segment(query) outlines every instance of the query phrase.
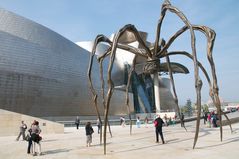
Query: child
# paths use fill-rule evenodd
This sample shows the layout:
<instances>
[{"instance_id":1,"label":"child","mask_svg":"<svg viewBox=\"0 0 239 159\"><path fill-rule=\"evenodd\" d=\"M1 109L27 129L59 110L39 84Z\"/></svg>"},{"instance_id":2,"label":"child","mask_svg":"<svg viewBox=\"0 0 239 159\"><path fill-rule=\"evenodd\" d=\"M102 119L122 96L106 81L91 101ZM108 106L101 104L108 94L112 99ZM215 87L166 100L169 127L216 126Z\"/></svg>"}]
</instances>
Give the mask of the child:
<instances>
[{"instance_id":1,"label":"child","mask_svg":"<svg viewBox=\"0 0 239 159\"><path fill-rule=\"evenodd\" d=\"M92 135L94 132L94 131L91 125L91 122L87 122L85 127L86 135L87 139L86 137L86 143L87 145L85 146L89 147L90 147L90 146L92 142Z\"/></svg>"}]
</instances>

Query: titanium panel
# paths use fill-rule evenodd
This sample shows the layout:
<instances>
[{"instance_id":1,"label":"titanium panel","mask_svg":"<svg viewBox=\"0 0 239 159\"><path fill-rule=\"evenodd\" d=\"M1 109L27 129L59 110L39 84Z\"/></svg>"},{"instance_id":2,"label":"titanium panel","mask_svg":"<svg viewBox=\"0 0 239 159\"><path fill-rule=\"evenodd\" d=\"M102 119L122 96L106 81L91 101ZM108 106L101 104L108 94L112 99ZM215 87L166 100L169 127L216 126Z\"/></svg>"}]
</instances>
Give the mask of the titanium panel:
<instances>
[{"instance_id":1,"label":"titanium panel","mask_svg":"<svg viewBox=\"0 0 239 159\"><path fill-rule=\"evenodd\" d=\"M53 31L41 25L3 9L0 9L0 109L3 109L29 115L42 117L55 116L96 115L91 98L91 94L89 91L87 75L89 56L89 52L85 50ZM110 111L111 115L128 113L124 105L125 96L124 92L116 91L112 98L112 102ZM93 76L96 89L100 91L100 82L98 72L98 64L95 63ZM100 112L104 112L102 108ZM107 66L107 61L104 65Z\"/></svg>"}]
</instances>

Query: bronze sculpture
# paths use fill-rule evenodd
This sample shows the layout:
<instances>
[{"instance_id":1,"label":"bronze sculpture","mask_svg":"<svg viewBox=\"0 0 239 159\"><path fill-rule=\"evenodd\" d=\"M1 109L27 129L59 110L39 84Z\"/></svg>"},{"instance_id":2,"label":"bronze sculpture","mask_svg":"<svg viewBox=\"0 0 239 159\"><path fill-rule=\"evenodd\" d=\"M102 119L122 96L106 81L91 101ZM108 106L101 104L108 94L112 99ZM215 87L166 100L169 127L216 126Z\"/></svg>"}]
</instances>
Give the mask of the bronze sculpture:
<instances>
[{"instance_id":1,"label":"bronze sculpture","mask_svg":"<svg viewBox=\"0 0 239 159\"><path fill-rule=\"evenodd\" d=\"M158 22L156 35L156 39L152 48L148 47L141 37L137 29L133 25L129 24L120 29L114 37L113 41L109 40L106 36L102 35L98 35L95 40L89 64L88 75L90 87L94 98L95 107L100 120L101 121L99 112L97 104L97 94L93 87L91 76L91 72L93 60L96 50L97 45L102 42L109 44L109 49L101 56L97 58L100 64L102 87L102 91L104 110L104 154L106 154L106 130L108 122L108 115L110 104L111 96L112 96L114 87L111 76L111 73L115 58L116 50L118 48L129 51L135 55L129 74L128 79L126 90L126 104L129 112L129 102L128 91L131 79L131 75L135 68L135 62L137 57L144 57L147 61L144 67L143 72L146 74L153 74L157 76L160 69L160 59L165 57L167 63L168 71L172 85L175 102L177 106L177 111L180 117L180 110L178 104L178 100L175 87L174 81L173 74L169 57L175 55L183 55L193 60L194 66L194 70L195 86L197 97L197 114L196 131L194 139L193 147L194 149L198 138L200 120L201 112L201 95L202 81L199 76L199 70L200 68L206 78L210 88L209 93L215 106L216 106L219 119L220 131L220 138L222 142L222 122L221 115L223 114L230 121L226 115L222 112L219 97L219 92L216 73L215 66L213 59L212 52L216 35L215 31L206 26L196 25L191 24L186 17L180 10L173 6L171 4L169 0L165 0L162 5L160 18ZM160 36L162 23L167 11L169 11L175 14L183 21L185 25L180 29L166 42ZM210 77L205 69L202 64L198 61L197 56L195 44L195 35L194 31L200 31L206 36L207 40L207 56L211 69L211 79ZM191 37L191 44L192 54L185 51L181 51L167 52L168 49L174 41L176 39L183 33L188 30L189 30ZM129 45L123 43L119 43L120 37L127 32L131 32L134 36L136 41L141 45L141 49L133 47ZM108 55L110 58L107 74L108 92L105 100L104 96L104 84L102 62ZM132 129L132 122L131 124L130 133ZM129 118L131 121L130 112L129 114Z\"/></svg>"}]
</instances>

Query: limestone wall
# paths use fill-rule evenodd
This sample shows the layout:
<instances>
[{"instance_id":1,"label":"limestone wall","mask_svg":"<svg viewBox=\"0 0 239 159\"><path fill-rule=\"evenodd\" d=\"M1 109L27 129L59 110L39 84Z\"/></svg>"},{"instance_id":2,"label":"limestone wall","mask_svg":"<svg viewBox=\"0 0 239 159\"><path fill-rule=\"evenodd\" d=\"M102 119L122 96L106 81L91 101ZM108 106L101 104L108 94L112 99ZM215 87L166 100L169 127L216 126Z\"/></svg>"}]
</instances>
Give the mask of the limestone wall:
<instances>
[{"instance_id":1,"label":"limestone wall","mask_svg":"<svg viewBox=\"0 0 239 159\"><path fill-rule=\"evenodd\" d=\"M40 129L41 127L42 132L41 134L58 133L63 133L64 131L64 125L62 124L46 120L39 118L21 114L8 111L0 109L0 136L13 136L18 134L19 132L19 127L21 124L22 119L27 125L29 130L31 123L35 120L39 121Z\"/></svg>"}]
</instances>

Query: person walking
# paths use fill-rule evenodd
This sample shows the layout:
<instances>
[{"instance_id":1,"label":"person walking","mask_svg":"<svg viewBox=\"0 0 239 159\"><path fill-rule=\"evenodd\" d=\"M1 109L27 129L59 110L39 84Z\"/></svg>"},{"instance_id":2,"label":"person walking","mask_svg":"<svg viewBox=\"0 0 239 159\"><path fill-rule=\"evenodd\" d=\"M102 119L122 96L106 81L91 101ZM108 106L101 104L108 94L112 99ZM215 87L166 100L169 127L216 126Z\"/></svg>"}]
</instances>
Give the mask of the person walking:
<instances>
[{"instance_id":1,"label":"person walking","mask_svg":"<svg viewBox=\"0 0 239 159\"><path fill-rule=\"evenodd\" d=\"M213 127L217 127L217 115L213 112L211 117L212 119L212 123Z\"/></svg>"},{"instance_id":2,"label":"person walking","mask_svg":"<svg viewBox=\"0 0 239 159\"><path fill-rule=\"evenodd\" d=\"M203 118L204 120L204 126L207 122L207 120L208 112L204 112Z\"/></svg>"},{"instance_id":3,"label":"person walking","mask_svg":"<svg viewBox=\"0 0 239 159\"><path fill-rule=\"evenodd\" d=\"M120 117L120 125L123 127L125 127L125 118L124 117Z\"/></svg>"},{"instance_id":4,"label":"person walking","mask_svg":"<svg viewBox=\"0 0 239 159\"><path fill-rule=\"evenodd\" d=\"M140 118L138 115L136 122L137 128L140 128L141 123Z\"/></svg>"},{"instance_id":5,"label":"person walking","mask_svg":"<svg viewBox=\"0 0 239 159\"><path fill-rule=\"evenodd\" d=\"M176 122L176 120L175 115L172 119L172 125L175 126Z\"/></svg>"},{"instance_id":6,"label":"person walking","mask_svg":"<svg viewBox=\"0 0 239 159\"><path fill-rule=\"evenodd\" d=\"M186 126L184 124L184 115L185 114L181 113L181 127L182 127Z\"/></svg>"},{"instance_id":7,"label":"person walking","mask_svg":"<svg viewBox=\"0 0 239 159\"><path fill-rule=\"evenodd\" d=\"M17 136L16 141L19 141L20 136L22 136L22 139L25 140L26 136L25 137L25 132L27 128L27 125L23 122L25 121L21 121L21 126L20 124L19 131L20 131L18 137Z\"/></svg>"},{"instance_id":8,"label":"person walking","mask_svg":"<svg viewBox=\"0 0 239 159\"><path fill-rule=\"evenodd\" d=\"M101 123L99 117L97 120L98 133L99 135L101 128Z\"/></svg>"},{"instance_id":9,"label":"person walking","mask_svg":"<svg viewBox=\"0 0 239 159\"><path fill-rule=\"evenodd\" d=\"M164 116L165 126L168 126L168 118L166 113Z\"/></svg>"},{"instance_id":10,"label":"person walking","mask_svg":"<svg viewBox=\"0 0 239 159\"><path fill-rule=\"evenodd\" d=\"M207 120L208 127L211 128L211 113L208 113Z\"/></svg>"},{"instance_id":11,"label":"person walking","mask_svg":"<svg viewBox=\"0 0 239 159\"><path fill-rule=\"evenodd\" d=\"M159 136L158 138L159 134L161 138L163 144L165 144L164 138L162 130L162 125L163 127L164 122L160 117L160 115L158 115L156 119L154 121L156 136L156 143L160 142L159 141Z\"/></svg>"},{"instance_id":12,"label":"person walking","mask_svg":"<svg viewBox=\"0 0 239 159\"><path fill-rule=\"evenodd\" d=\"M149 120L147 116L146 116L144 120L145 126L147 128L148 128L148 124Z\"/></svg>"},{"instance_id":13,"label":"person walking","mask_svg":"<svg viewBox=\"0 0 239 159\"><path fill-rule=\"evenodd\" d=\"M78 115L75 120L76 129L79 129L80 120Z\"/></svg>"},{"instance_id":14,"label":"person walking","mask_svg":"<svg viewBox=\"0 0 239 159\"><path fill-rule=\"evenodd\" d=\"M89 147L91 146L92 140L92 135L94 132L93 128L91 124L91 122L87 122L85 127L86 135L86 146Z\"/></svg>"}]
</instances>

